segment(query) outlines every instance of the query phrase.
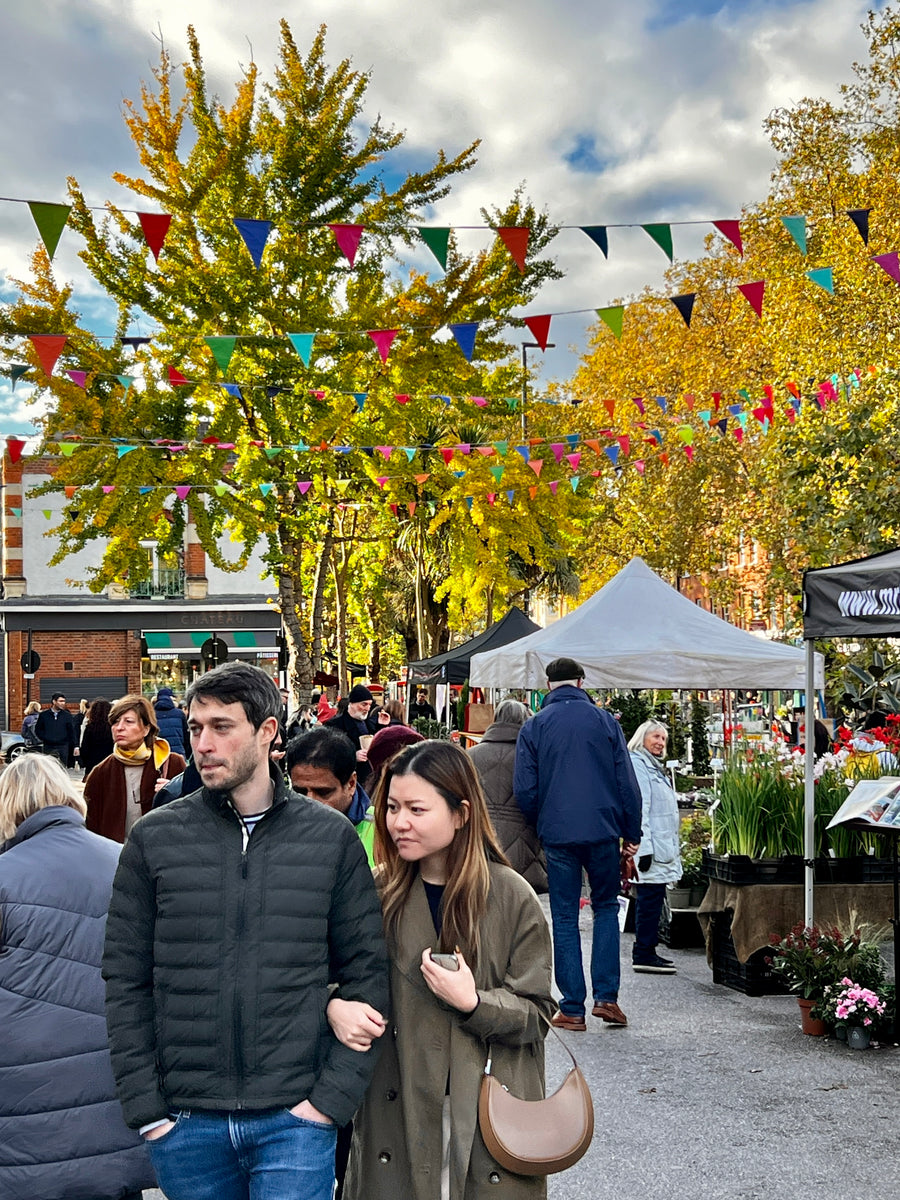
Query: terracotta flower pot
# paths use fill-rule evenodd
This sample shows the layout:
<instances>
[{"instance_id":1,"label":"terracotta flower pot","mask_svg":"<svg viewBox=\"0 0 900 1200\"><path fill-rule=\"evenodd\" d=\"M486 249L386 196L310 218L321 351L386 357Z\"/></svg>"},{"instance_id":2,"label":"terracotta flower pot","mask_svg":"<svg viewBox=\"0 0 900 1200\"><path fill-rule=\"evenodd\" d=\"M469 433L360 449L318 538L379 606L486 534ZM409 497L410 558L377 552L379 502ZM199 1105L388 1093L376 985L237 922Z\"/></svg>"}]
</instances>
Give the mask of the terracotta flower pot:
<instances>
[{"instance_id":1,"label":"terracotta flower pot","mask_svg":"<svg viewBox=\"0 0 900 1200\"><path fill-rule=\"evenodd\" d=\"M824 1020L810 1017L810 1012L815 1004L814 1000L798 997L797 1001L801 1011L801 1027L804 1034L812 1036L825 1036L827 1032Z\"/></svg>"}]
</instances>

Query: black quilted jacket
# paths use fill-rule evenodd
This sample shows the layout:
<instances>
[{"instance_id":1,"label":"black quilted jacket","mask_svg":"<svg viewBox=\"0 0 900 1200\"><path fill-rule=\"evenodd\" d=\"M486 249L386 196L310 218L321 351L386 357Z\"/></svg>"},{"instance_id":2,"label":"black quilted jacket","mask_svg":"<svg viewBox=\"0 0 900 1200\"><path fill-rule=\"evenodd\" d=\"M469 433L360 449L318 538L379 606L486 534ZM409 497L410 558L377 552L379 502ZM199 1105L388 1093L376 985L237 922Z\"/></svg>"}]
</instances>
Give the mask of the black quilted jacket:
<instances>
[{"instance_id":1,"label":"black quilted jacket","mask_svg":"<svg viewBox=\"0 0 900 1200\"><path fill-rule=\"evenodd\" d=\"M352 826L341 814L288 790L275 770L275 805L255 827L243 853L241 825L224 794L201 790L149 813L137 824L122 851L109 913L103 966L113 1067L127 1124L136 1129L181 1108L252 1110L294 1105L305 1098L340 1125L349 1120L362 1099L374 1066L374 1053L357 1053L338 1044L324 1017L329 983L338 982L344 998L364 1000L385 1014L388 1001L387 964L380 909L366 855Z\"/></svg>"}]
</instances>

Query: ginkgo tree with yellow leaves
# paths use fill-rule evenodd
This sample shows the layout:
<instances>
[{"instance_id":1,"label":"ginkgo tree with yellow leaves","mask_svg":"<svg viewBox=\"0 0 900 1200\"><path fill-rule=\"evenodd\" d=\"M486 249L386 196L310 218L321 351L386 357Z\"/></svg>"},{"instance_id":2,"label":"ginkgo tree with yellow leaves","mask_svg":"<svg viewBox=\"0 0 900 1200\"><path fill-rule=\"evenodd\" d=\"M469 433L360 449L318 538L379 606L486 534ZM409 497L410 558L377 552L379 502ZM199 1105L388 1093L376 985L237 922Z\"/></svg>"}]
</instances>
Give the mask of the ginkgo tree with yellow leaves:
<instances>
[{"instance_id":1,"label":"ginkgo tree with yellow leaves","mask_svg":"<svg viewBox=\"0 0 900 1200\"><path fill-rule=\"evenodd\" d=\"M520 378L505 326L557 270L545 254L556 230L520 193L483 214L485 249L462 255L452 231L428 229L426 218L475 158L476 144L399 178L384 169L403 136L363 113L368 78L345 61L329 67L323 28L303 54L283 21L279 57L270 83L253 63L242 73L229 104L211 95L196 34L189 29L189 59L179 67L163 49L154 77L124 112L142 172L113 178L155 211L151 218L110 202L99 215L72 178L70 225L84 238L83 262L116 303L118 339L131 333L135 319L154 333L147 345L106 344L85 327L42 248L34 256L34 276L0 315L8 358L37 360L25 337L51 333L68 338L57 368L37 392L54 400L43 422L45 453L69 450L46 489L78 488L59 528L57 562L95 538L107 543L92 588L137 577L147 564L141 542L154 535L162 554L180 549L189 517L207 554L220 569L242 570L252 547L261 543L278 591L295 684L308 688L330 632L344 643L354 556L364 553L370 580L394 556L415 579L417 652L437 650L450 620L483 617L486 597L515 590L505 545L483 529L508 525L519 559L540 573L559 500L547 489L528 497L535 478L520 459L510 465L507 487L525 496L510 519L486 513L490 466L458 449L475 414L492 442L510 439ZM407 266L425 239L434 270ZM496 232L526 233L516 259ZM237 559L222 554L223 534L238 544ZM84 388L65 378L65 368L85 371Z\"/></svg>"}]
</instances>

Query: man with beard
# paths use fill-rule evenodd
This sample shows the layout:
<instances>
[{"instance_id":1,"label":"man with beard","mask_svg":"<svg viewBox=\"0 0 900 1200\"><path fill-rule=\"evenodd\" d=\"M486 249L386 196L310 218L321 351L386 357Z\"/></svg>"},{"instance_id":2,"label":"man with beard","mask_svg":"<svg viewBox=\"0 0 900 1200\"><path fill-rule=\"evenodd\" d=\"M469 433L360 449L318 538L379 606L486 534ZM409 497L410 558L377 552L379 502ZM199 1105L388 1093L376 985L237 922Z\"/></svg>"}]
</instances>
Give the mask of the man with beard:
<instances>
[{"instance_id":1,"label":"man with beard","mask_svg":"<svg viewBox=\"0 0 900 1200\"><path fill-rule=\"evenodd\" d=\"M126 1123L144 1135L161 1188L170 1200L212 1200L289 1195L299 1200L329 1200L333 1190L336 1127L347 1123L364 1096L374 1065L373 1057L347 1049L332 1036L324 1014L330 986L381 1011L389 1000L380 908L365 853L349 822L340 813L290 791L268 757L282 708L278 687L262 670L236 661L200 676L187 693L190 737L202 789L149 813L136 827L120 858L108 920L104 967L112 1061Z\"/></svg>"}]
</instances>

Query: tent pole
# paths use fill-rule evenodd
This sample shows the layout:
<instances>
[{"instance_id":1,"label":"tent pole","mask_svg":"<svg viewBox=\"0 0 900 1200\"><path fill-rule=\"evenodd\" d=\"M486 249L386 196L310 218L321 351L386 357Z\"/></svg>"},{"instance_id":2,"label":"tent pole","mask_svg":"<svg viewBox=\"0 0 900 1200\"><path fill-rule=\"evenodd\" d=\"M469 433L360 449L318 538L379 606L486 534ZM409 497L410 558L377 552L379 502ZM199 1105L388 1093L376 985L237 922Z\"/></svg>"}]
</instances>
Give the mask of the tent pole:
<instances>
[{"instance_id":1,"label":"tent pole","mask_svg":"<svg viewBox=\"0 0 900 1200\"><path fill-rule=\"evenodd\" d=\"M804 791L804 900L805 926L812 926L814 922L814 896L815 818L814 770L815 718L815 682L814 673L815 661L814 640L808 638L805 642L806 656Z\"/></svg>"}]
</instances>

